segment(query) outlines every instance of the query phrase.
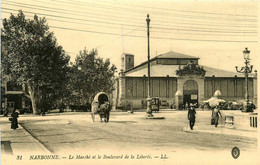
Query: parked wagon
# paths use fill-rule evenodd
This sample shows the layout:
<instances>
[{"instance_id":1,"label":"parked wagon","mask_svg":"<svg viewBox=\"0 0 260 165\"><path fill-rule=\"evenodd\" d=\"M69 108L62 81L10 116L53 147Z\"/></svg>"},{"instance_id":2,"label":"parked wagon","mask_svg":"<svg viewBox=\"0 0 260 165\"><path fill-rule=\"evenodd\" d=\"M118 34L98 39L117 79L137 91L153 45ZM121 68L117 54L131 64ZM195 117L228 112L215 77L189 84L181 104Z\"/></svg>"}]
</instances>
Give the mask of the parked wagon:
<instances>
[{"instance_id":1,"label":"parked wagon","mask_svg":"<svg viewBox=\"0 0 260 165\"><path fill-rule=\"evenodd\" d=\"M97 96L95 96L93 101L91 105L92 106L91 109L91 114L93 122L95 121L95 114L99 114L101 122L104 117L104 121L107 122L109 121L110 114L111 108L108 95L106 93L102 92L99 93L95 95Z\"/></svg>"},{"instance_id":2,"label":"parked wagon","mask_svg":"<svg viewBox=\"0 0 260 165\"><path fill-rule=\"evenodd\" d=\"M154 112L159 112L159 110L160 102L159 97L152 97L151 104L151 111Z\"/></svg>"}]
</instances>

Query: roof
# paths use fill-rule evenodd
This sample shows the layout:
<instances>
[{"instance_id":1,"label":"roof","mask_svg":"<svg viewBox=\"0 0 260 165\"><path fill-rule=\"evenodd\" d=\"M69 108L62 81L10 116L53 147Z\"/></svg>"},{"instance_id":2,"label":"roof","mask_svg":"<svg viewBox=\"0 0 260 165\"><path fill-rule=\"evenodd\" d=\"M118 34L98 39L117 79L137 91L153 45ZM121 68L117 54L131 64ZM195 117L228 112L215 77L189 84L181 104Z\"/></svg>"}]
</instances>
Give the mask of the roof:
<instances>
[{"instance_id":1,"label":"roof","mask_svg":"<svg viewBox=\"0 0 260 165\"><path fill-rule=\"evenodd\" d=\"M150 58L150 62L155 60L158 59L199 59L198 57L187 55L180 53L171 51L163 54L161 54L156 56L151 59ZM147 61L146 61L142 63L124 72L127 72L135 69L143 65L147 64ZM126 54L125 52L124 54Z\"/></svg>"},{"instance_id":2,"label":"roof","mask_svg":"<svg viewBox=\"0 0 260 165\"><path fill-rule=\"evenodd\" d=\"M156 64L158 65L152 65L150 68L150 76L153 77L166 77L168 75L172 77L172 76L176 77L175 72L179 67L178 65L160 65ZM143 77L144 75L146 76L148 75L148 71L146 66L145 68L142 69L134 72L129 73L125 73L126 76L129 77Z\"/></svg>"},{"instance_id":3,"label":"roof","mask_svg":"<svg viewBox=\"0 0 260 165\"><path fill-rule=\"evenodd\" d=\"M206 74L205 77L212 77L214 75L216 77L234 77L236 75L238 77L244 77L244 74L242 73L238 73L235 71L234 72L221 69L214 68L205 66L202 67L206 70ZM249 74L249 77L253 77L253 74ZM234 69L235 70L235 66Z\"/></svg>"},{"instance_id":4,"label":"roof","mask_svg":"<svg viewBox=\"0 0 260 165\"><path fill-rule=\"evenodd\" d=\"M174 59L178 58L181 59L185 58L186 59L200 59L197 57L188 55L172 51L165 53L157 56L153 58L161 59L163 58L170 59L168 58Z\"/></svg>"},{"instance_id":5,"label":"roof","mask_svg":"<svg viewBox=\"0 0 260 165\"><path fill-rule=\"evenodd\" d=\"M122 55L126 55L135 56L133 54L129 53L122 53Z\"/></svg>"},{"instance_id":6,"label":"roof","mask_svg":"<svg viewBox=\"0 0 260 165\"><path fill-rule=\"evenodd\" d=\"M179 69L179 65L170 65L154 64L156 65L151 65L150 70L151 68L150 75L152 77L166 77L167 75L171 77L177 77L176 72L177 69ZM205 77L212 77L213 75L216 77L233 77L235 76L240 77L244 77L244 74L235 72L235 68L234 67L234 71L229 71L221 69L204 66L203 67L206 72ZM152 62L156 59L200 59L197 57L191 56L176 52L171 51L157 56L151 59ZM132 68L127 71L125 71L125 76L128 77L141 77L146 76L148 75L147 70L147 65L141 69L139 68L142 66L148 63L146 61ZM253 73L252 73L248 75L250 76L248 77L253 77Z\"/></svg>"},{"instance_id":7,"label":"roof","mask_svg":"<svg viewBox=\"0 0 260 165\"><path fill-rule=\"evenodd\" d=\"M162 65L158 64L156 65L152 65L150 68L150 76L153 77L165 77L168 75L171 77L177 77L176 72L177 69L179 69L179 65ZM216 77L234 77L236 74L237 76L238 77L244 77L244 74L239 73L220 69L203 66L203 67L206 72L205 77L212 77L213 75ZM125 73L125 76L128 77L143 77L144 75L147 76L148 74L147 67L140 70L133 72L129 73ZM251 77L254 75L252 74L249 76Z\"/></svg>"}]
</instances>

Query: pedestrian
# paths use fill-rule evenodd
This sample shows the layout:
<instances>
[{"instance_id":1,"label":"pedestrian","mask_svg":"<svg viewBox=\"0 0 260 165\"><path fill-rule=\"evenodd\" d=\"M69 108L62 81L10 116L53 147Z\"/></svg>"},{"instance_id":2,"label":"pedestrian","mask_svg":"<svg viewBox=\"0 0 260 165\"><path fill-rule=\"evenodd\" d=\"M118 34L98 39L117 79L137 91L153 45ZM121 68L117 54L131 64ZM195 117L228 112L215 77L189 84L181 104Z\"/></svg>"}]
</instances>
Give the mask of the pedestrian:
<instances>
[{"instance_id":1,"label":"pedestrian","mask_svg":"<svg viewBox=\"0 0 260 165\"><path fill-rule=\"evenodd\" d=\"M63 102L62 101L59 107L59 113L63 113L65 108L65 106Z\"/></svg>"},{"instance_id":2,"label":"pedestrian","mask_svg":"<svg viewBox=\"0 0 260 165\"><path fill-rule=\"evenodd\" d=\"M190 126L190 128L192 131L195 124L196 112L193 104L191 102L188 112L188 118Z\"/></svg>"},{"instance_id":3,"label":"pedestrian","mask_svg":"<svg viewBox=\"0 0 260 165\"><path fill-rule=\"evenodd\" d=\"M188 102L186 102L185 106L185 110L188 110L189 106Z\"/></svg>"},{"instance_id":4,"label":"pedestrian","mask_svg":"<svg viewBox=\"0 0 260 165\"><path fill-rule=\"evenodd\" d=\"M9 110L7 106L4 111L4 117L8 117Z\"/></svg>"},{"instance_id":5,"label":"pedestrian","mask_svg":"<svg viewBox=\"0 0 260 165\"><path fill-rule=\"evenodd\" d=\"M44 116L45 116L46 112L45 114L45 109L41 109L41 115Z\"/></svg>"},{"instance_id":6,"label":"pedestrian","mask_svg":"<svg viewBox=\"0 0 260 165\"><path fill-rule=\"evenodd\" d=\"M11 120L11 129L15 130L16 129L18 128L18 119L17 119L19 116L17 109L16 111L15 109L11 115L12 119Z\"/></svg>"},{"instance_id":7,"label":"pedestrian","mask_svg":"<svg viewBox=\"0 0 260 165\"><path fill-rule=\"evenodd\" d=\"M219 118L219 114L222 118L222 114L220 113L219 106L216 106L213 111L212 117L213 117L215 123L215 127L217 127Z\"/></svg>"}]
</instances>

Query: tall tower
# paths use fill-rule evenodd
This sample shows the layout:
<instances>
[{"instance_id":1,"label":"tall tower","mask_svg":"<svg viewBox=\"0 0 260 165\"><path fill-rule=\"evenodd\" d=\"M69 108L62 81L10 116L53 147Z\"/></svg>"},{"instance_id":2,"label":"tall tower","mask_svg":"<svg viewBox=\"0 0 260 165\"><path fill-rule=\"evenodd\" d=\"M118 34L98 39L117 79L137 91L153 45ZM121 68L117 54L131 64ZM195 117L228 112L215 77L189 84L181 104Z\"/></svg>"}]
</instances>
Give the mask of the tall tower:
<instances>
[{"instance_id":1,"label":"tall tower","mask_svg":"<svg viewBox=\"0 0 260 165\"><path fill-rule=\"evenodd\" d=\"M121 56L121 68L124 70L122 71L126 71L134 67L134 55L127 53L123 53Z\"/></svg>"}]
</instances>

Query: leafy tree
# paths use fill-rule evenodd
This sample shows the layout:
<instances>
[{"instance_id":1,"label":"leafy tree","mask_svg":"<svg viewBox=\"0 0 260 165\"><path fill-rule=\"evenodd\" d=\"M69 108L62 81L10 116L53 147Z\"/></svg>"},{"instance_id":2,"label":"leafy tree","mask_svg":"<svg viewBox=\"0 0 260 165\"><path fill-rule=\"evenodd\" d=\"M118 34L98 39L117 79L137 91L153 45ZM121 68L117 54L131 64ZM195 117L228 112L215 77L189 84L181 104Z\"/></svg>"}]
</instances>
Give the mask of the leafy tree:
<instances>
[{"instance_id":1,"label":"leafy tree","mask_svg":"<svg viewBox=\"0 0 260 165\"><path fill-rule=\"evenodd\" d=\"M81 51L80 51L75 60L75 62L73 66L72 66L74 74L73 82L70 83L73 84L73 89L84 99L92 99L95 94L102 91L107 93L111 93L114 89L115 77L114 75L116 71L116 69L115 65L111 64L109 59L104 60L101 58L96 55L98 55L97 50L92 50L89 54L85 47L85 49Z\"/></svg>"},{"instance_id":2,"label":"leafy tree","mask_svg":"<svg viewBox=\"0 0 260 165\"><path fill-rule=\"evenodd\" d=\"M1 36L2 36L1 44L4 48L1 53L2 59L2 67L7 69L1 71L5 74L9 75L10 79L15 81L20 85L24 84L28 86L28 90L31 101L34 114L40 113L40 109L35 107L43 104L43 99L47 97L57 98L60 94L61 90L65 85L68 68L69 56L66 55L62 47L58 45L53 33L49 32L49 28L45 18L39 18L36 14L32 20L26 18L22 11L19 11L17 16L12 15L7 19L3 19L3 24Z\"/></svg>"}]
</instances>

